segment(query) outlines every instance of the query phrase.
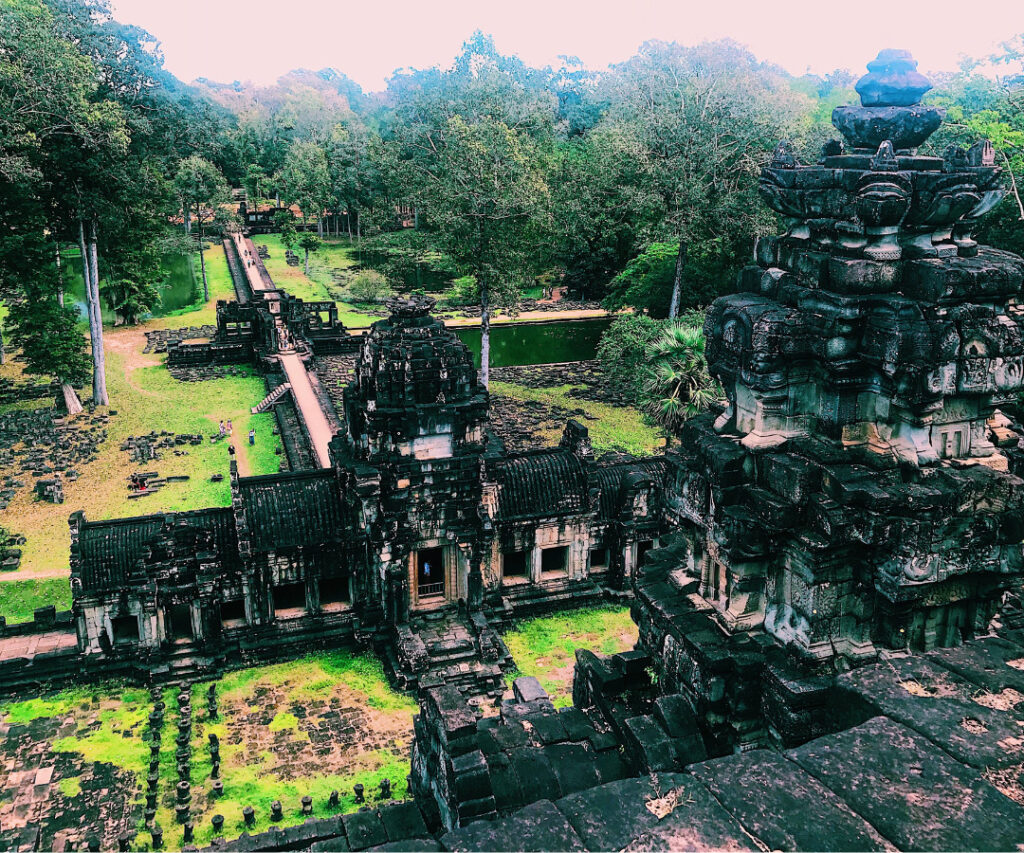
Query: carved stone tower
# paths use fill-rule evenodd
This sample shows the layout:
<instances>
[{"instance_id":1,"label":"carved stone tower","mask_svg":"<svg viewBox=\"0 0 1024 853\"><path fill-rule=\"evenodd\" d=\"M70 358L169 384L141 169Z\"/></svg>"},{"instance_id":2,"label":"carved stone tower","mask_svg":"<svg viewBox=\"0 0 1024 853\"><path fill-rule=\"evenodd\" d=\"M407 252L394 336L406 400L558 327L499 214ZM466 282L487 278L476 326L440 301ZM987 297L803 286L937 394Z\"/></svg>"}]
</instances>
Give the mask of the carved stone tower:
<instances>
[{"instance_id":1,"label":"carved stone tower","mask_svg":"<svg viewBox=\"0 0 1024 853\"><path fill-rule=\"evenodd\" d=\"M758 241L755 264L741 273L737 293L714 302L705 325L709 368L725 389L729 406L716 420L705 416L689 423L669 467L669 502L683 533L683 570L672 575L681 591L698 593L730 632L759 628L811 659L870 656L878 646L919 648L953 644L986 626L1007 587L1020 585L1022 571L1022 456L1014 426L999 408L1015 403L1022 386L1024 326L1019 305L1024 259L975 243L970 229L1001 197L1000 176L988 141L934 157L917 150L942 123L942 110L918 103L930 86L906 51L882 51L857 86L862 105L836 108L832 120L844 139L829 142L816 165L801 165L788 144L780 144L761 178L761 195L788 223L787 233Z\"/></svg>"},{"instance_id":2,"label":"carved stone tower","mask_svg":"<svg viewBox=\"0 0 1024 853\"><path fill-rule=\"evenodd\" d=\"M390 300L391 317L375 323L360 349L354 381L344 391L346 434L337 436L331 450L342 477L343 493L360 504L356 510L370 546L371 565L381 577L381 602L394 621L402 622L410 608L432 608L454 600L480 598L481 461L485 440L488 404L486 391L479 385L470 350L431 313L435 300L423 297Z\"/></svg>"}]
</instances>

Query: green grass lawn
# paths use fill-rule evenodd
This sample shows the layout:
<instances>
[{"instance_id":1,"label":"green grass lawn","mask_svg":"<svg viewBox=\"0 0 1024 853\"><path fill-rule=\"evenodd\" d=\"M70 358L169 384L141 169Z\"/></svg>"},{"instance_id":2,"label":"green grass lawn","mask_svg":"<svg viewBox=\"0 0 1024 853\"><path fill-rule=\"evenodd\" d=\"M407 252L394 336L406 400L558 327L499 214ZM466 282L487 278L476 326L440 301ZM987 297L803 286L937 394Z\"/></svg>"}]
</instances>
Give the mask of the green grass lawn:
<instances>
[{"instance_id":1,"label":"green grass lawn","mask_svg":"<svg viewBox=\"0 0 1024 853\"><path fill-rule=\"evenodd\" d=\"M604 606L577 610L550 616L537 617L520 623L503 637L518 669L506 677L510 687L513 680L521 676L535 676L551 698L557 708L572 705L572 684L576 648L583 648L604 654L610 654L631 649L638 640L638 631L630 616L629 607Z\"/></svg>"},{"instance_id":2,"label":"green grass lawn","mask_svg":"<svg viewBox=\"0 0 1024 853\"><path fill-rule=\"evenodd\" d=\"M208 683L194 685L192 696L192 815L196 845L207 847L214 837L210 818L217 812L225 817L223 837L230 840L245 831L261 832L271 828L270 803L280 799L285 817L279 826L302 824L301 797L312 795L315 818L357 810L352 786L362 783L372 804L381 779L390 778L395 798L405 797L415 701L390 690L380 662L371 656L338 651L315 654L292 662L238 670L216 681L219 719L210 720L206 700ZM33 755L43 753L42 764L58 763L56 787L66 798L89 788L93 762L108 763L135 776L108 795L141 802L148 770L149 742L143 738L151 702L147 690L108 683L0 704L0 721L13 726L47 718L74 720L75 733L33 745ZM175 820L177 688L164 690L166 707L160 763L156 822L165 830L165 847L181 849L182 828ZM211 773L208 733L218 734L224 795L216 800L210 795ZM326 738L319 736L329 712L342 713L347 727L326 728ZM248 804L255 808L255 828L245 828L241 810ZM134 849L146 849L150 834L140 825ZM333 789L341 794L338 809L328 808L328 796ZM52 794L42 808L58 810L65 807ZM79 764L52 760L61 753L81 759ZM7 816L0 800L0 821Z\"/></svg>"},{"instance_id":3,"label":"green grass lawn","mask_svg":"<svg viewBox=\"0 0 1024 853\"><path fill-rule=\"evenodd\" d=\"M492 381L489 386L490 393L494 396L510 398L522 402L536 402L570 411L579 409L596 418L586 422L594 449L598 453L616 451L637 455L650 455L662 447L665 441L659 430L649 425L637 409L630 407L619 407L604 403L567 396L574 387L569 385L536 389L513 383ZM561 433L561 427L543 436L549 443L557 440Z\"/></svg>"},{"instance_id":4,"label":"green grass lawn","mask_svg":"<svg viewBox=\"0 0 1024 853\"><path fill-rule=\"evenodd\" d=\"M220 420L232 419L240 471L244 475L275 473L279 468L279 438L271 435L275 420L271 413L252 415L249 410L266 395L264 381L249 368L242 375L191 383L174 380L164 365L165 356L142 354L146 330L214 322L216 299L231 297L233 291L224 251L218 244L206 253L211 295L211 302L179 315L151 320L139 327L110 329L105 334L108 390L115 415L110 420L107 437L95 461L80 468L78 481L65 483L65 502L62 506L35 500L30 489L22 489L0 517L0 524L27 538L19 571L0 578L0 613L12 622L30 618L34 608L52 603L68 607L69 513L82 508L90 520L230 505L227 442L183 447L189 455L175 456L171 449L161 449L161 459L142 465L130 462L128 453L119 449L125 439L155 431L209 435L215 434ZM191 480L167 485L152 495L129 501L126 481L132 470L157 470L161 476L188 475ZM1 375L20 378L21 365L13 361L0 368ZM256 445L250 448L245 435L254 426L258 437ZM209 481L216 472L226 476L220 484ZM48 398L38 404L51 405Z\"/></svg>"},{"instance_id":5,"label":"green grass lawn","mask_svg":"<svg viewBox=\"0 0 1024 853\"><path fill-rule=\"evenodd\" d=\"M300 265L296 267L288 266L285 260L285 250L278 234L253 235L253 242L268 247L271 256L263 261L275 284L292 295L305 301L335 301L338 305L340 321L349 327L364 327L381 318L364 312L357 306L340 299L340 289L335 286L331 274L332 268L350 269L358 265L353 255L355 251L347 238L326 238L319 250L310 256L310 275L306 276L301 260L303 256L301 249L295 249L300 259Z\"/></svg>"}]
</instances>

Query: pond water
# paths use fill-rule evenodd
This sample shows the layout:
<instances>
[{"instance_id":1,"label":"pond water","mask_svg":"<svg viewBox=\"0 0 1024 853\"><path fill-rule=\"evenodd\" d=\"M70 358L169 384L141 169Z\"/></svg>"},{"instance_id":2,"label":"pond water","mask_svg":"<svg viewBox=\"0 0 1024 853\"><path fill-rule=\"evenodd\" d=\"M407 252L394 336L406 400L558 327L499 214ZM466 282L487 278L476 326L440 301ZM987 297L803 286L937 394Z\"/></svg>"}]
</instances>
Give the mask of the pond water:
<instances>
[{"instance_id":1,"label":"pond water","mask_svg":"<svg viewBox=\"0 0 1024 853\"><path fill-rule=\"evenodd\" d=\"M596 348L601 335L611 322L611 318L599 318L587 320L570 320L547 323L514 323L491 326L491 366L498 367L566 362L593 359L596 355ZM478 327L455 328L458 337L473 351L475 363L479 366L481 331Z\"/></svg>"},{"instance_id":2,"label":"pond water","mask_svg":"<svg viewBox=\"0 0 1024 853\"><path fill-rule=\"evenodd\" d=\"M201 283L194 275L191 260L187 255L169 254L163 257L162 264L166 276L164 282L157 288L161 298L159 303L152 312L152 316L163 316L192 304L198 297ZM87 317L84 283L80 256L76 255L66 259L64 270L65 293L72 300L84 319ZM113 325L115 320L114 314L101 298L101 309L104 325Z\"/></svg>"},{"instance_id":3,"label":"pond water","mask_svg":"<svg viewBox=\"0 0 1024 853\"><path fill-rule=\"evenodd\" d=\"M450 286L453 276L450 272L416 259L414 255L404 253L366 250L357 250L353 254L360 268L377 270L388 278L395 289L401 291L419 290L429 292L437 292L444 291Z\"/></svg>"}]
</instances>

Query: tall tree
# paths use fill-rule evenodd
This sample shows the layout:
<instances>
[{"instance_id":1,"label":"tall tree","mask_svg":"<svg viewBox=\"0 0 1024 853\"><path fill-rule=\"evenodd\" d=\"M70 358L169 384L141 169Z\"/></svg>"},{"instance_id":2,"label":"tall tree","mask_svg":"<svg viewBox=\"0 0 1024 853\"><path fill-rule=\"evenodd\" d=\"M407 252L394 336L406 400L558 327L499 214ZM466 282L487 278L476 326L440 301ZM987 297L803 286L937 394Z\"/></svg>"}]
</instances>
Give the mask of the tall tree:
<instances>
[{"instance_id":1,"label":"tall tree","mask_svg":"<svg viewBox=\"0 0 1024 853\"><path fill-rule=\"evenodd\" d=\"M450 72L431 70L391 82L399 92L412 90L411 95L394 117L385 148L391 174L428 219L440 244L464 274L474 275L479 286L481 315L481 373L484 386L489 382L490 322L494 305L517 308L522 285L538 262L549 225L549 192L547 183L555 99L538 89L536 77L517 60L499 55L491 41L478 33L466 44Z\"/></svg>"},{"instance_id":2,"label":"tall tree","mask_svg":"<svg viewBox=\"0 0 1024 853\"><path fill-rule=\"evenodd\" d=\"M221 216L223 207L232 199L227 183L219 169L212 163L195 154L180 161L174 181L175 188L181 202L186 231L190 231L190 223L194 222L198 227L198 247L204 296L204 301L209 301L209 288L205 264L205 226Z\"/></svg>"},{"instance_id":3,"label":"tall tree","mask_svg":"<svg viewBox=\"0 0 1024 853\"><path fill-rule=\"evenodd\" d=\"M318 234L322 237L322 218L331 198L331 181L325 151L321 146L313 142L295 142L289 149L279 176L279 180L286 200L298 204L302 213L303 224L306 228L311 217L316 221Z\"/></svg>"},{"instance_id":4,"label":"tall tree","mask_svg":"<svg viewBox=\"0 0 1024 853\"><path fill-rule=\"evenodd\" d=\"M687 269L722 255L735 261L743 255L738 246L773 225L775 219L756 199L757 174L778 140L797 132L809 105L807 96L796 93L783 73L758 61L744 49L728 41L689 47L651 40L643 45L638 55L619 66L603 81L609 106L603 122L630 124L632 133L642 144L649 188L661 198L662 213L648 237L678 243L676 262L667 314L677 316Z\"/></svg>"}]
</instances>

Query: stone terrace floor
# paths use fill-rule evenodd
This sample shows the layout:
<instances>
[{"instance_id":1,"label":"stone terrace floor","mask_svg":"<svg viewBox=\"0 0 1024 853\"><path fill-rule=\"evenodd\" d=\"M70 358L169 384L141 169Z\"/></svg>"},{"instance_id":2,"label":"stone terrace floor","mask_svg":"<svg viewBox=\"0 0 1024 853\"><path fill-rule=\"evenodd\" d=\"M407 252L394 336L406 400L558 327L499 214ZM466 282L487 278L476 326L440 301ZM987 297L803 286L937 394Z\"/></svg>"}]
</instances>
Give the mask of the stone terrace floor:
<instances>
[{"instance_id":1,"label":"stone terrace floor","mask_svg":"<svg viewBox=\"0 0 1024 853\"><path fill-rule=\"evenodd\" d=\"M77 636L74 630L55 630L50 632L20 636L14 636L0 639L0 662L18 658L30 658L37 654L42 654L74 650L77 646Z\"/></svg>"},{"instance_id":2,"label":"stone terrace floor","mask_svg":"<svg viewBox=\"0 0 1024 853\"><path fill-rule=\"evenodd\" d=\"M543 800L499 821L474 823L440 837L442 850L637 850L660 849L798 850L928 849L947 850L1022 850L1024 842L1024 635L1012 639L986 638L959 648L883 661L841 676L838 704L857 725L783 752L759 750L691 765L686 772L622 780L551 801Z\"/></svg>"}]
</instances>

